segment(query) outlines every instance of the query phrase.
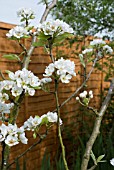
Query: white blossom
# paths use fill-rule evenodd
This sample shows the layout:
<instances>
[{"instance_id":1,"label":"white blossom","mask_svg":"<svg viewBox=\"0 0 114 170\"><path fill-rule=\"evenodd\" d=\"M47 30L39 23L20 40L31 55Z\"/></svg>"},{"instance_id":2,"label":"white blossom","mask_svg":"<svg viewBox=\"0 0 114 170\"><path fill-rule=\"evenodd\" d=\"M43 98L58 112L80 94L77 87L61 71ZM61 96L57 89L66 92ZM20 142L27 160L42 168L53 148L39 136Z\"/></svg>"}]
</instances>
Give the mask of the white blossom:
<instances>
[{"instance_id":1,"label":"white blossom","mask_svg":"<svg viewBox=\"0 0 114 170\"><path fill-rule=\"evenodd\" d=\"M0 102L4 103L5 101L9 99L9 98L8 94L4 93L0 93Z\"/></svg>"},{"instance_id":2,"label":"white blossom","mask_svg":"<svg viewBox=\"0 0 114 170\"><path fill-rule=\"evenodd\" d=\"M48 78L42 78L40 82L41 82L42 85L45 84L52 82L52 79L47 77Z\"/></svg>"},{"instance_id":3,"label":"white blossom","mask_svg":"<svg viewBox=\"0 0 114 170\"><path fill-rule=\"evenodd\" d=\"M82 54L90 53L94 51L93 50L92 48L89 48L85 49L83 52L82 50Z\"/></svg>"},{"instance_id":4,"label":"white blossom","mask_svg":"<svg viewBox=\"0 0 114 170\"><path fill-rule=\"evenodd\" d=\"M25 135L25 133L21 133L23 134L19 134L19 139L23 144L27 144L28 140Z\"/></svg>"},{"instance_id":5,"label":"white blossom","mask_svg":"<svg viewBox=\"0 0 114 170\"><path fill-rule=\"evenodd\" d=\"M78 95L76 98L77 102L79 99Z\"/></svg>"},{"instance_id":6,"label":"white blossom","mask_svg":"<svg viewBox=\"0 0 114 170\"><path fill-rule=\"evenodd\" d=\"M93 91L91 89L89 92L89 98L93 98Z\"/></svg>"},{"instance_id":7,"label":"white blossom","mask_svg":"<svg viewBox=\"0 0 114 170\"><path fill-rule=\"evenodd\" d=\"M27 144L28 139L26 138L24 130L25 130L23 126L19 128L18 128L16 124L12 125L14 124L10 124L6 125L2 123L2 125L0 125L0 142L4 141L8 146L13 146L18 144L20 140L23 144Z\"/></svg>"},{"instance_id":8,"label":"white blossom","mask_svg":"<svg viewBox=\"0 0 114 170\"><path fill-rule=\"evenodd\" d=\"M17 86L16 84L12 89L11 91L13 96L17 97L17 96L21 95L21 94L23 90L22 88Z\"/></svg>"},{"instance_id":9,"label":"white blossom","mask_svg":"<svg viewBox=\"0 0 114 170\"><path fill-rule=\"evenodd\" d=\"M114 165L114 159L113 157L110 161L110 163L113 167Z\"/></svg>"},{"instance_id":10,"label":"white blossom","mask_svg":"<svg viewBox=\"0 0 114 170\"><path fill-rule=\"evenodd\" d=\"M57 19L57 20L44 21L41 25L40 23L37 29L38 34L42 33L42 32L46 35L54 36L55 33L56 35L56 36L66 33L73 33L74 32L72 28L66 23L61 20Z\"/></svg>"},{"instance_id":11,"label":"white blossom","mask_svg":"<svg viewBox=\"0 0 114 170\"><path fill-rule=\"evenodd\" d=\"M8 113L10 113L10 109L15 105L12 103L7 103L9 104L5 103L1 103L0 101L0 110L1 114Z\"/></svg>"},{"instance_id":12,"label":"white blossom","mask_svg":"<svg viewBox=\"0 0 114 170\"><path fill-rule=\"evenodd\" d=\"M48 64L50 65L46 67L44 76L52 76L53 72L55 71L54 64L52 63L50 64Z\"/></svg>"},{"instance_id":13,"label":"white blossom","mask_svg":"<svg viewBox=\"0 0 114 170\"><path fill-rule=\"evenodd\" d=\"M110 46L106 45L104 47L103 45L103 50L106 51L107 55L108 53L111 54L113 53L113 50Z\"/></svg>"},{"instance_id":14,"label":"white blossom","mask_svg":"<svg viewBox=\"0 0 114 170\"><path fill-rule=\"evenodd\" d=\"M24 18L28 20L30 19L34 19L35 18L34 11L33 12L31 8L27 9L28 8L22 8L18 10L17 13L18 17Z\"/></svg>"},{"instance_id":15,"label":"white blossom","mask_svg":"<svg viewBox=\"0 0 114 170\"><path fill-rule=\"evenodd\" d=\"M83 92L79 94L80 98L85 98L87 95L87 91L83 91Z\"/></svg>"},{"instance_id":16,"label":"white blossom","mask_svg":"<svg viewBox=\"0 0 114 170\"><path fill-rule=\"evenodd\" d=\"M19 142L18 143L18 138L16 136L8 135L6 139L5 138L5 143L9 146L13 146L18 144Z\"/></svg>"},{"instance_id":17,"label":"white blossom","mask_svg":"<svg viewBox=\"0 0 114 170\"><path fill-rule=\"evenodd\" d=\"M75 65L73 61L63 59L62 57L61 59L59 59L53 63L49 64L50 65L46 67L44 76L49 77L51 76L61 80L62 83L69 83L71 78L73 77L71 76L76 76L75 69Z\"/></svg>"},{"instance_id":18,"label":"white blossom","mask_svg":"<svg viewBox=\"0 0 114 170\"><path fill-rule=\"evenodd\" d=\"M89 45L94 46L103 45L107 43L101 39L95 39L89 43L91 44Z\"/></svg>"},{"instance_id":19,"label":"white blossom","mask_svg":"<svg viewBox=\"0 0 114 170\"><path fill-rule=\"evenodd\" d=\"M49 111L47 114L48 121L52 123L57 123L58 119L58 116L56 112L54 112L54 113ZM60 125L62 125L62 120L60 118L59 121Z\"/></svg>"},{"instance_id":20,"label":"white blossom","mask_svg":"<svg viewBox=\"0 0 114 170\"><path fill-rule=\"evenodd\" d=\"M22 38L26 36L28 36L29 32L28 33L27 29L22 26L17 26L13 28L9 31L10 32L5 35L9 38L14 38L18 39Z\"/></svg>"},{"instance_id":21,"label":"white blossom","mask_svg":"<svg viewBox=\"0 0 114 170\"><path fill-rule=\"evenodd\" d=\"M64 74L60 76L60 79L62 83L69 83L71 78L73 77L69 74L67 75Z\"/></svg>"}]
</instances>

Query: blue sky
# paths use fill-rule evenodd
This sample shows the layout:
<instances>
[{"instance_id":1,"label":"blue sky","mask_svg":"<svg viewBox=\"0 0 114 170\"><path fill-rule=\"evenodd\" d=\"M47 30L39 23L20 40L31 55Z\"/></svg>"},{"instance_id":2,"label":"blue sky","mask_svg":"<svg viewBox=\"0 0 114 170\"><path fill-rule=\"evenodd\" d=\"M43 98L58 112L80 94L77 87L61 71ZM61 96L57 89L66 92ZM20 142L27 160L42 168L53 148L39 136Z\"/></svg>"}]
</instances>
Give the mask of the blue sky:
<instances>
[{"instance_id":1,"label":"blue sky","mask_svg":"<svg viewBox=\"0 0 114 170\"><path fill-rule=\"evenodd\" d=\"M0 0L0 22L4 22L14 24L19 24L19 18L18 18L16 13L18 10L19 9L23 7L28 8L30 8L35 12L36 16L35 21L34 19L34 23L36 26L39 21L42 15L45 8L45 6L41 4L38 4L39 0Z\"/></svg>"}]
</instances>

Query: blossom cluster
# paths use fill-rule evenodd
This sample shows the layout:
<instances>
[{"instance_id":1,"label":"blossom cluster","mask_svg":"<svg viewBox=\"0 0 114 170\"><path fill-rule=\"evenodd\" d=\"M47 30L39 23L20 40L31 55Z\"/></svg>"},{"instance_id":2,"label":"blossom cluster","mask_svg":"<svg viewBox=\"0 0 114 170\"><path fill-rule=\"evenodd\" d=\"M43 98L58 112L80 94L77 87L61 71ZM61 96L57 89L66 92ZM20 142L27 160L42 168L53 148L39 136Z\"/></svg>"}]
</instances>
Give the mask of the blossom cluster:
<instances>
[{"instance_id":1,"label":"blossom cluster","mask_svg":"<svg viewBox=\"0 0 114 170\"><path fill-rule=\"evenodd\" d=\"M0 115L1 113L0 117L4 115L2 114L6 114L10 113L10 109L14 106L14 103L7 103L9 102L5 103L5 102L9 100L9 95L1 90L3 90L3 83L1 80L0 85Z\"/></svg>"},{"instance_id":2,"label":"blossom cluster","mask_svg":"<svg viewBox=\"0 0 114 170\"><path fill-rule=\"evenodd\" d=\"M95 39L89 43L91 44L89 45L94 46L105 45L107 43L101 39Z\"/></svg>"},{"instance_id":3,"label":"blossom cluster","mask_svg":"<svg viewBox=\"0 0 114 170\"><path fill-rule=\"evenodd\" d=\"M89 57L93 55L94 57L94 54L98 56L98 59L100 59L106 54L111 54L113 53L113 49L108 45L107 46L106 42L101 39L94 39L94 40L90 42L90 44L89 48L87 48L81 52L83 53L81 54L79 54L80 59L83 66L85 67L85 63L84 59L86 54L86 62L89 62L93 60Z\"/></svg>"},{"instance_id":4,"label":"blossom cluster","mask_svg":"<svg viewBox=\"0 0 114 170\"><path fill-rule=\"evenodd\" d=\"M42 117L36 116L33 118L31 115L30 118L25 122L24 123L24 129L29 130L30 130L34 131L36 128L37 127L44 123L48 124L51 123L57 123L58 119L57 113L55 111L54 113L49 111L48 113L41 116ZM62 125L62 121L60 118L59 121L60 125Z\"/></svg>"},{"instance_id":5,"label":"blossom cluster","mask_svg":"<svg viewBox=\"0 0 114 170\"><path fill-rule=\"evenodd\" d=\"M106 54L112 54L113 53L113 49L108 45L107 46L106 42L101 39L94 39L94 40L90 42L90 48L88 48L83 51L82 52L83 55L86 54L94 52L94 47L96 47L98 51L99 55L101 52L102 56L104 51Z\"/></svg>"},{"instance_id":6,"label":"blossom cluster","mask_svg":"<svg viewBox=\"0 0 114 170\"><path fill-rule=\"evenodd\" d=\"M37 28L37 32L35 32L39 34L42 33L45 35L49 35L53 37L54 35L56 36L66 33L71 33L75 32L73 30L68 24L61 20L57 19L55 20L45 21L41 24L39 24Z\"/></svg>"},{"instance_id":7,"label":"blossom cluster","mask_svg":"<svg viewBox=\"0 0 114 170\"><path fill-rule=\"evenodd\" d=\"M93 97L93 91L91 89L88 94L87 91L83 91L83 92L79 94L79 98L77 95L76 100L79 101L82 105L86 105L86 107L89 103L90 99L94 98Z\"/></svg>"},{"instance_id":8,"label":"blossom cluster","mask_svg":"<svg viewBox=\"0 0 114 170\"><path fill-rule=\"evenodd\" d=\"M21 38L27 37L29 34L29 32L26 27L22 26L17 26L15 27L10 30L9 31L6 35L8 38L20 39Z\"/></svg>"},{"instance_id":9,"label":"blossom cluster","mask_svg":"<svg viewBox=\"0 0 114 170\"><path fill-rule=\"evenodd\" d=\"M69 83L71 78L73 77L71 76L76 76L75 69L75 65L73 61L63 59L62 57L61 59L59 59L53 63L50 64L46 67L44 76L48 77L52 76L53 77L54 75L54 78L59 79L60 79L62 83Z\"/></svg>"},{"instance_id":10,"label":"blossom cluster","mask_svg":"<svg viewBox=\"0 0 114 170\"><path fill-rule=\"evenodd\" d=\"M2 123L0 126L0 142L4 142L3 141L9 146L13 146L19 144L19 142L22 142L23 144L27 144L28 140L25 135L25 131L28 130L34 131L37 127L42 125L43 124L47 124L45 125L56 123L58 122L58 117L56 112L52 113L54 112L48 112L48 113L41 116L42 117L36 116L33 118L31 115L30 117L26 122L25 120L24 125L19 128L18 128L16 124L13 125L11 124L6 125ZM62 121L60 118L59 121L60 125L62 125Z\"/></svg>"},{"instance_id":11,"label":"blossom cluster","mask_svg":"<svg viewBox=\"0 0 114 170\"><path fill-rule=\"evenodd\" d=\"M17 16L22 18L22 22L24 19L28 20L36 18L35 17L34 13L30 7L30 9L24 8L22 8L17 11Z\"/></svg>"},{"instance_id":12,"label":"blossom cluster","mask_svg":"<svg viewBox=\"0 0 114 170\"><path fill-rule=\"evenodd\" d=\"M16 97L17 96L19 96L22 92L23 90L31 96L33 96L35 93L35 89L41 88L40 87L40 79L33 74L32 72L27 70L28 69L23 68L22 70L19 70L14 73L13 72L9 72L9 77L11 80L12 81L13 81L11 88L10 86L12 94L12 95Z\"/></svg>"},{"instance_id":13,"label":"blossom cluster","mask_svg":"<svg viewBox=\"0 0 114 170\"><path fill-rule=\"evenodd\" d=\"M0 127L0 142L4 141L8 146L13 146L18 144L20 140L23 144L27 144L28 139L25 137L25 135L24 128L22 127L18 128L16 124L15 125L9 124L8 125L2 124Z\"/></svg>"},{"instance_id":14,"label":"blossom cluster","mask_svg":"<svg viewBox=\"0 0 114 170\"><path fill-rule=\"evenodd\" d=\"M106 42L101 39L94 39L94 40L90 42L90 46L93 46L94 48L94 46L99 48L100 46L100 49L99 49L102 53L105 52L107 54L112 54L113 53L113 49L108 45L107 46Z\"/></svg>"}]
</instances>

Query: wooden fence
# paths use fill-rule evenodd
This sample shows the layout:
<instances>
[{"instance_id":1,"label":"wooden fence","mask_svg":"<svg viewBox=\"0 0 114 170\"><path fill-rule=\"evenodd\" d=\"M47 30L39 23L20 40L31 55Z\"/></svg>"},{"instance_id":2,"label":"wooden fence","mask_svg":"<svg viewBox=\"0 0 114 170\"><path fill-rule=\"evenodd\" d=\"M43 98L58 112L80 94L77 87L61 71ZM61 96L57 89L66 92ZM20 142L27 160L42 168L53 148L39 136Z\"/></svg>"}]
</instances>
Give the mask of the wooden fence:
<instances>
[{"instance_id":1,"label":"wooden fence","mask_svg":"<svg viewBox=\"0 0 114 170\"><path fill-rule=\"evenodd\" d=\"M53 111L55 108L55 102L53 94L51 94L38 90L35 95L36 96L30 97L25 97L25 98L21 106L17 121L18 126L24 125L23 122L32 115L32 116L37 115L41 116L49 111ZM40 170L41 161L45 152L50 153L51 155L51 159L55 159L55 156L59 146L58 145L57 133L56 126L51 128L46 139L40 144L35 147L32 151L28 152L25 156L20 159L20 163L22 166L24 160L26 159L27 169L36 170ZM0 69L6 77L5 70L15 71L21 68L19 66L15 61L9 61L1 57L5 54L19 54L22 50L20 46L16 42L12 40L8 40L6 37L6 33L13 27L13 25L2 23L0 23ZM64 46L56 48L54 51L54 55L58 54L59 55L61 54L61 50L63 50L65 55L66 56L71 58L71 60L75 61L76 66L76 70L77 76L72 79L71 83L63 85L64 84L60 84L59 89L59 99L61 103L71 95L76 89L76 88L80 86L83 80L78 74L78 71L82 70L82 66L80 64L78 57L73 55L72 52L78 52L84 44L84 41L80 43L77 51L75 43L72 47L72 49ZM76 136L82 133L82 128L81 130L83 120L88 118L80 113L79 110L79 105L73 97L68 103L61 108L61 117L63 120L63 125L62 129L71 125L72 129L71 133ZM40 47L35 49L33 54L31 60L29 68L35 75L41 78L43 73L46 65L51 62L49 56L42 47ZM98 94L100 94L104 85L103 82L103 73L96 71L92 75L88 83L88 88L90 85L90 89L94 91L94 98L91 103L97 107L99 107L100 100ZM36 141L32 136L32 133L27 133L27 136L29 139L28 145L20 144L11 148L10 162L25 150ZM64 142L67 147L68 144L68 137L66 136L64 130ZM30 44L28 40L24 40L23 44L24 43L28 48ZM89 39L84 40L87 42L92 39ZM15 169L15 164L11 169ZM53 85L51 85L51 89L53 89ZM88 70L91 69L89 65Z\"/></svg>"}]
</instances>

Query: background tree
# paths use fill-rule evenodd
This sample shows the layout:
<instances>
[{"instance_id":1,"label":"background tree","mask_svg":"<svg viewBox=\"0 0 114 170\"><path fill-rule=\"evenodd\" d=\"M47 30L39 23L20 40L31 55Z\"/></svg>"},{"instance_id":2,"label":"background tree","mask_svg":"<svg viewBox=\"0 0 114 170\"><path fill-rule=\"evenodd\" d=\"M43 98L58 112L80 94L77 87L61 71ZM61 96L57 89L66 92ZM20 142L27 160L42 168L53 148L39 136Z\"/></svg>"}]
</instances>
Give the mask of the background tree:
<instances>
[{"instance_id":1,"label":"background tree","mask_svg":"<svg viewBox=\"0 0 114 170\"><path fill-rule=\"evenodd\" d=\"M102 34L111 37L111 39L114 39L114 30L113 32L114 26L114 1L112 0L81 0L83 1L77 0L59 0L56 7L56 11L54 8L53 13L54 17L57 18L61 19L68 23L68 24L72 26L72 27L78 35L93 35L99 32L100 34L102 31ZM110 35L109 33L110 31Z\"/></svg>"}]
</instances>

